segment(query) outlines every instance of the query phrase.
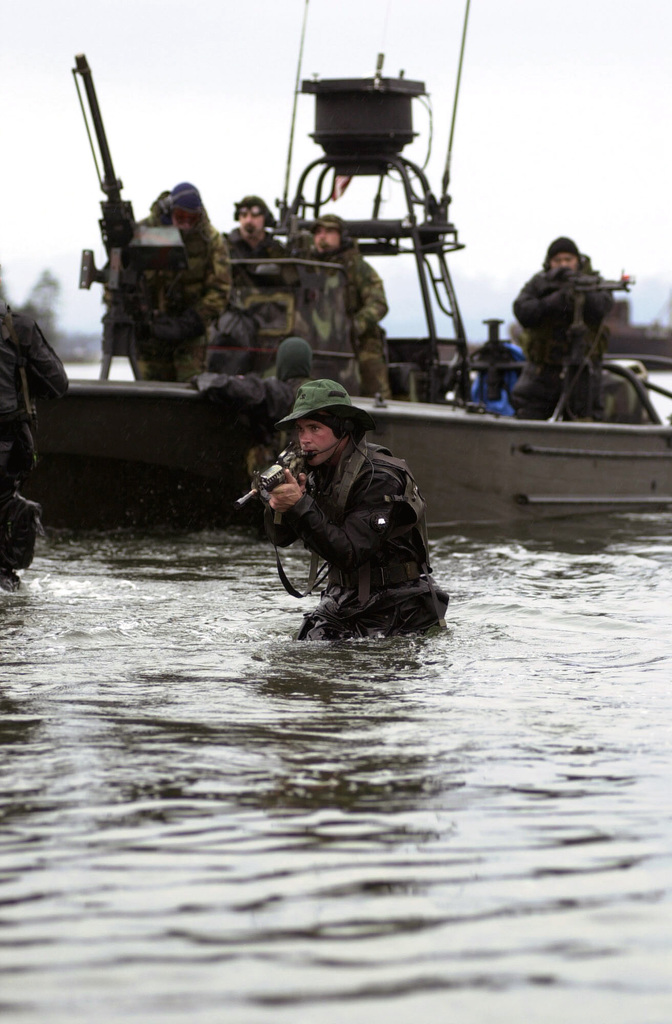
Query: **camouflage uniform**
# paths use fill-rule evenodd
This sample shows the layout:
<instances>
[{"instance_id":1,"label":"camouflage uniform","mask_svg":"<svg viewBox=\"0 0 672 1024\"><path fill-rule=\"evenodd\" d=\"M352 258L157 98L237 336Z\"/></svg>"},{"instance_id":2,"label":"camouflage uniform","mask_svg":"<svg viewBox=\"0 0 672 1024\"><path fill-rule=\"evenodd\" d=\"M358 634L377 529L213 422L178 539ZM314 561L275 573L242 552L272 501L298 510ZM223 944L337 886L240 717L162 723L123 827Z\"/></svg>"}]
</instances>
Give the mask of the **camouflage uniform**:
<instances>
[{"instance_id":1,"label":"camouflage uniform","mask_svg":"<svg viewBox=\"0 0 672 1024\"><path fill-rule=\"evenodd\" d=\"M317 224L337 228L341 233L341 247L333 253L319 253L313 248L309 258L340 264L344 267L346 279L346 312L352 323L352 345L357 356L361 379L361 395L372 396L379 392L383 398L392 398L385 355L384 334L378 323L389 312L382 280L374 268L362 258L356 241L346 237L344 222L337 216L329 214L318 219Z\"/></svg>"},{"instance_id":2,"label":"camouflage uniform","mask_svg":"<svg viewBox=\"0 0 672 1024\"><path fill-rule=\"evenodd\" d=\"M147 271L144 276L148 288L150 305L153 312L176 316L192 308L206 326L217 319L226 308L231 288L231 268L228 247L220 234L212 225L204 208L199 222L190 232L181 232L187 255L188 267L181 271ZM151 337L138 342L138 361L143 379L187 381L205 369L207 344L205 333L197 337L174 343L168 343ZM171 194L164 191L152 206L150 216L141 223L151 226L170 224L170 216L163 213L162 204Z\"/></svg>"}]
</instances>

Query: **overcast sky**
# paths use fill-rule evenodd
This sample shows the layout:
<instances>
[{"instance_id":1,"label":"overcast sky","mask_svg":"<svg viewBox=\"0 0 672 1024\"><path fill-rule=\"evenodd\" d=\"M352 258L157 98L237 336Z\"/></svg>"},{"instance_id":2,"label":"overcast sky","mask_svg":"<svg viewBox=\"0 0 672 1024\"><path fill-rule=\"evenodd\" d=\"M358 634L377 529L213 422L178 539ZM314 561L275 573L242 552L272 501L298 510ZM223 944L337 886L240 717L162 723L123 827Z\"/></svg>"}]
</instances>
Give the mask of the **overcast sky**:
<instances>
[{"instance_id":1,"label":"overcast sky","mask_svg":"<svg viewBox=\"0 0 672 1024\"><path fill-rule=\"evenodd\" d=\"M0 75L3 121L0 263L9 298L20 303L44 268L51 268L64 285L60 322L68 329L96 330L100 315L100 289L77 290L80 250L93 247L99 264L104 261L98 222L101 195L71 74L75 54L85 53L91 66L116 171L139 220L160 191L186 179L199 186L212 221L221 231L232 228L233 202L252 191L273 203L283 191L304 0L57 0L4 0L0 41ZM631 296L634 319L641 322L663 314L672 286L671 203L672 3L668 0L472 0L451 170L452 218L466 247L450 262L468 332L474 339L485 316L511 320L511 303L523 283L538 269L549 241L561 234L572 236L606 277L617 277L624 269L638 279ZM379 51L385 53L384 74L423 80L432 100L434 134L428 174L437 193L445 165L465 0L310 0L302 77L370 77ZM307 134L313 130L314 99L299 97L290 194L303 165L320 153ZM387 328L408 319L406 291L390 264L382 264L391 305ZM416 101L413 125L421 136L405 154L422 164L427 150L428 114ZM334 210L354 217L356 196L347 193ZM392 194L384 215L394 215Z\"/></svg>"}]
</instances>

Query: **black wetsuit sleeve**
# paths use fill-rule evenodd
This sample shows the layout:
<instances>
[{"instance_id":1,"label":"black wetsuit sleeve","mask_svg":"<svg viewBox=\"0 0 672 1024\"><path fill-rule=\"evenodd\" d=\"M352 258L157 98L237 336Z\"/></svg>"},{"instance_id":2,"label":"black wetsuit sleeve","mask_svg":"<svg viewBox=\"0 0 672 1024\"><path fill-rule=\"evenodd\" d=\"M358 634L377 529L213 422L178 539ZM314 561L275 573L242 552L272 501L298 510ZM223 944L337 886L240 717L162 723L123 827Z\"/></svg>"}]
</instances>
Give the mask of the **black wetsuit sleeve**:
<instances>
[{"instance_id":1,"label":"black wetsuit sleeve","mask_svg":"<svg viewBox=\"0 0 672 1024\"><path fill-rule=\"evenodd\" d=\"M571 298L566 290L562 288L563 283L560 279L555 281L546 274L537 274L524 286L513 305L513 311L520 324L526 328L536 328L550 315L571 314L572 306Z\"/></svg>"},{"instance_id":2,"label":"black wetsuit sleeve","mask_svg":"<svg viewBox=\"0 0 672 1024\"><path fill-rule=\"evenodd\" d=\"M298 539L331 565L345 572L350 572L376 557L385 543L390 531L396 523L395 505L385 498L403 495L405 487L404 475L396 470L392 473L376 468L371 473L367 466L360 474L352 488L343 522L339 524L332 522L314 499L307 493L294 507L283 514L281 525L273 525L272 514L267 510L266 524L270 539L278 546L283 547Z\"/></svg>"},{"instance_id":3,"label":"black wetsuit sleeve","mask_svg":"<svg viewBox=\"0 0 672 1024\"><path fill-rule=\"evenodd\" d=\"M610 311L614 302L613 296L611 292L604 290L599 290L586 293L584 309L584 317L587 324L592 327L597 327L602 320Z\"/></svg>"}]
</instances>

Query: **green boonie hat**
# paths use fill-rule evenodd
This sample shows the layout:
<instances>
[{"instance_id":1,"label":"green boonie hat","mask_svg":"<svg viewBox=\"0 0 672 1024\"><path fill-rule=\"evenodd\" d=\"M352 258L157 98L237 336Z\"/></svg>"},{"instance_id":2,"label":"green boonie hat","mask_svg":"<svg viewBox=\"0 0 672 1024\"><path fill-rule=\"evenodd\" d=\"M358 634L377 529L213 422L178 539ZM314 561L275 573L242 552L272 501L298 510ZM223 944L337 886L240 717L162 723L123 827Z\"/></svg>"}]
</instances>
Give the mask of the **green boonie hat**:
<instances>
[{"instance_id":1,"label":"green boonie hat","mask_svg":"<svg viewBox=\"0 0 672 1024\"><path fill-rule=\"evenodd\" d=\"M281 429L292 424L300 418L310 418L313 413L322 412L337 416L343 419L349 418L366 430L375 429L375 421L366 411L353 406L349 395L343 386L329 378L305 382L297 391L294 406L291 413L275 424L276 429Z\"/></svg>"},{"instance_id":2,"label":"green boonie hat","mask_svg":"<svg viewBox=\"0 0 672 1024\"><path fill-rule=\"evenodd\" d=\"M338 216L334 214L324 214L316 219L313 226L313 232L320 226L327 228L334 228L343 234L345 230L345 222Z\"/></svg>"}]
</instances>

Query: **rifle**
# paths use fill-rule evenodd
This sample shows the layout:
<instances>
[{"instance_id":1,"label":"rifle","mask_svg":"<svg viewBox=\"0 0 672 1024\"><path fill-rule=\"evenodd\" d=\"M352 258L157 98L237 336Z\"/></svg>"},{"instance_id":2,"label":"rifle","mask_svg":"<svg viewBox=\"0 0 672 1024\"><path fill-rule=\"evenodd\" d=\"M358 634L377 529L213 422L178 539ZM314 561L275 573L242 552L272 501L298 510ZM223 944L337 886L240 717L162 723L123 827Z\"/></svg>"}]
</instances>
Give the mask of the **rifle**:
<instances>
[{"instance_id":1,"label":"rifle","mask_svg":"<svg viewBox=\"0 0 672 1024\"><path fill-rule=\"evenodd\" d=\"M274 464L264 471L255 473L252 480L253 488L233 503L236 510L243 508L252 498L258 496L267 502L272 490L276 487L285 482L284 470L288 469L297 479L300 472L305 472L305 458L298 445L294 441L280 452Z\"/></svg>"},{"instance_id":2,"label":"rifle","mask_svg":"<svg viewBox=\"0 0 672 1024\"><path fill-rule=\"evenodd\" d=\"M136 339L148 335L152 311L148 301L144 275L145 270L180 270L187 266L186 251L178 229L174 227L150 227L135 223L131 202L121 198L122 181L116 177L91 73L86 57L81 54L75 56L75 66L72 71L100 185L106 197L101 203L102 216L99 222L103 242L107 255L107 265L101 269L96 268L92 249L82 250L79 287L88 290L93 282L104 283L107 310L102 319L103 326L101 379L107 379L112 358L123 355L129 359L136 379L140 377L136 354ZM82 78L104 173L102 178L78 81L78 75Z\"/></svg>"}]
</instances>

